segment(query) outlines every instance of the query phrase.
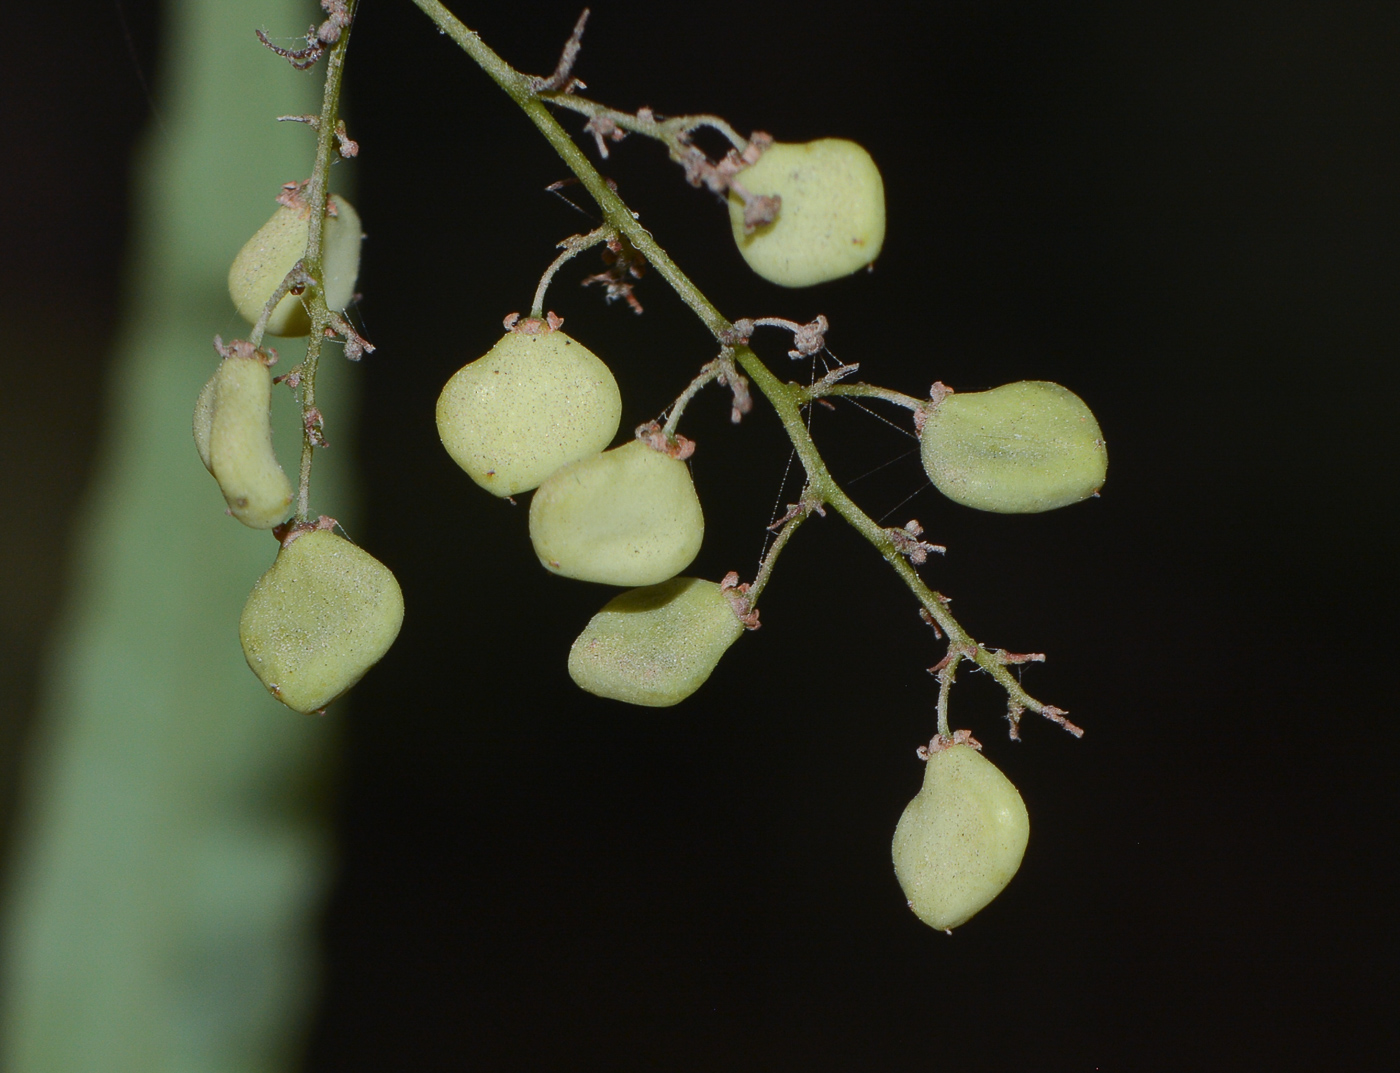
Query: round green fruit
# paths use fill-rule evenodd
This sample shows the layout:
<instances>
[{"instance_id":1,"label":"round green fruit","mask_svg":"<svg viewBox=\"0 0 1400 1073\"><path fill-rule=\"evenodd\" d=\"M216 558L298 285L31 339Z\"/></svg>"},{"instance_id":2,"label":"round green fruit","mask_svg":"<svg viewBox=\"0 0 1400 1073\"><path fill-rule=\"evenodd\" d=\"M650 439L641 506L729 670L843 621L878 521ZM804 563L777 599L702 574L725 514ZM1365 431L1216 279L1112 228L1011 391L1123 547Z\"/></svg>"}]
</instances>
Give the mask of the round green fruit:
<instances>
[{"instance_id":1,"label":"round green fruit","mask_svg":"<svg viewBox=\"0 0 1400 1073\"><path fill-rule=\"evenodd\" d=\"M1029 824L1025 806L1015 786L971 745L946 743L928 756L921 791L906 807L897 825L891 849L896 875L911 908L923 922L944 931L959 927L992 901L1007 885L1018 869L1028 840Z\"/></svg>"},{"instance_id":2,"label":"round green fruit","mask_svg":"<svg viewBox=\"0 0 1400 1073\"><path fill-rule=\"evenodd\" d=\"M566 577L621 586L652 585L675 576L693 560L703 542L704 518L686 463L635 440L620 447L567 466L551 475L536 491L530 507L530 533L536 554L548 570Z\"/></svg>"},{"instance_id":3,"label":"round green fruit","mask_svg":"<svg viewBox=\"0 0 1400 1073\"><path fill-rule=\"evenodd\" d=\"M242 523L256 529L272 529L288 516L294 489L278 462L272 443L270 408L272 373L254 351L253 357L235 354L225 357L197 400L193 422L196 445L202 461L218 481L230 514Z\"/></svg>"},{"instance_id":4,"label":"round green fruit","mask_svg":"<svg viewBox=\"0 0 1400 1073\"><path fill-rule=\"evenodd\" d=\"M254 586L240 619L240 636L247 663L273 696L289 707L304 714L318 711L351 688L388 650L400 631L404 610L401 588L388 568L355 545L323 528L298 535L281 549L273 565Z\"/></svg>"},{"instance_id":5,"label":"round green fruit","mask_svg":"<svg viewBox=\"0 0 1400 1073\"><path fill-rule=\"evenodd\" d=\"M454 460L479 485L502 498L533 489L559 468L602 451L617 433L621 415L621 396L610 370L596 355L561 331L533 321L528 324L539 331L511 330L484 356L459 370L448 382L437 400L436 417L441 442Z\"/></svg>"},{"instance_id":6,"label":"round green fruit","mask_svg":"<svg viewBox=\"0 0 1400 1073\"><path fill-rule=\"evenodd\" d=\"M282 205L239 251L230 269L228 282L230 294L239 313L251 324L256 324L268 300L295 264L305 255L309 236L310 208L299 196L292 205ZM353 297L358 271L362 236L360 217L348 201L332 194L323 229L322 254L324 294L328 308L341 312ZM266 333L277 336L306 336L310 330L310 321L300 296L288 294L280 300L267 322Z\"/></svg>"},{"instance_id":7,"label":"round green fruit","mask_svg":"<svg viewBox=\"0 0 1400 1073\"><path fill-rule=\"evenodd\" d=\"M734 181L751 197L778 197L782 201L772 222L749 226L745 222L746 197L732 189L728 195L732 231L741 254L755 272L767 280L788 287L802 287L846 276L870 264L880 253L885 232L884 186L877 166L863 147L845 139L823 139L803 144L772 143L754 164L740 171Z\"/></svg>"},{"instance_id":8,"label":"round green fruit","mask_svg":"<svg viewBox=\"0 0 1400 1073\"><path fill-rule=\"evenodd\" d=\"M934 485L947 497L971 508L1004 513L1033 513L1059 508L1091 497L1103 486L1107 467L1106 447L1096 418L1080 398L1059 384L1032 381L1012 383L981 393L949 393L928 410L920 434L923 465Z\"/></svg>"},{"instance_id":9,"label":"round green fruit","mask_svg":"<svg viewBox=\"0 0 1400 1073\"><path fill-rule=\"evenodd\" d=\"M744 631L720 585L696 578L678 577L654 586L627 591L612 599L594 616L572 645L568 660L569 673L577 685L590 693L636 705L659 707L674 705L694 693L708 678L725 652Z\"/></svg>"}]
</instances>

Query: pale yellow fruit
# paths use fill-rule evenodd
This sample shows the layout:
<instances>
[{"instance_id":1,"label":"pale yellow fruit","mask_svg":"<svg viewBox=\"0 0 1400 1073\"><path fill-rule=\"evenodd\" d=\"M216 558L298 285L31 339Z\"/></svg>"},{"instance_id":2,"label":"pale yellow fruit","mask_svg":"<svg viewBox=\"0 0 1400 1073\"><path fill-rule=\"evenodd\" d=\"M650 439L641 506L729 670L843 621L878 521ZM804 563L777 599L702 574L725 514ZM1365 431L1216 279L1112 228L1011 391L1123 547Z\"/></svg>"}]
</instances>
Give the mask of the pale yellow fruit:
<instances>
[{"instance_id":1,"label":"pale yellow fruit","mask_svg":"<svg viewBox=\"0 0 1400 1073\"><path fill-rule=\"evenodd\" d=\"M922 789L903 811L894 835L892 852L896 875L911 908L922 921L940 930L959 927L992 901L1004 889L1018 869L1028 840L1029 824L1025 806L1016 788L994 765L968 744L955 744L932 753L927 761Z\"/></svg>"},{"instance_id":2,"label":"pale yellow fruit","mask_svg":"<svg viewBox=\"0 0 1400 1073\"><path fill-rule=\"evenodd\" d=\"M548 570L566 577L622 586L652 585L675 576L693 560L703 542L704 516L686 464L635 440L620 447L562 468L541 484L531 501L529 530L536 554Z\"/></svg>"},{"instance_id":3,"label":"pale yellow fruit","mask_svg":"<svg viewBox=\"0 0 1400 1073\"><path fill-rule=\"evenodd\" d=\"M318 711L352 687L388 650L400 631L404 610L401 588L388 568L360 548L327 530L316 530L300 536L281 549L273 565L254 586L240 618L240 638L248 664L274 697L303 714Z\"/></svg>"},{"instance_id":4,"label":"pale yellow fruit","mask_svg":"<svg viewBox=\"0 0 1400 1073\"><path fill-rule=\"evenodd\" d=\"M753 270L767 280L788 287L802 287L846 276L870 264L880 253L885 232L884 186L879 171L866 149L845 139L823 139L807 143L774 143L766 148L756 163L738 173L737 182L751 195L782 198L776 219L751 230L745 229L743 197L731 190L729 206L733 235L742 255Z\"/></svg>"},{"instance_id":5,"label":"pale yellow fruit","mask_svg":"<svg viewBox=\"0 0 1400 1073\"><path fill-rule=\"evenodd\" d=\"M212 398L206 398L210 386L202 390L195 414L195 439L202 458L218 482L232 516L251 528L272 529L288 516L294 491L273 450L270 413L272 378L270 369L255 357L234 356L223 358L212 380Z\"/></svg>"},{"instance_id":6,"label":"pale yellow fruit","mask_svg":"<svg viewBox=\"0 0 1400 1073\"><path fill-rule=\"evenodd\" d=\"M621 396L610 370L596 355L561 331L542 327L538 334L509 331L487 354L458 371L447 383L437 401L436 418L441 441L452 458L480 486L503 498L534 488L558 468L600 452L616 436L621 416Z\"/></svg>"},{"instance_id":7,"label":"pale yellow fruit","mask_svg":"<svg viewBox=\"0 0 1400 1073\"><path fill-rule=\"evenodd\" d=\"M1091 411L1074 393L1052 382L1014 382L985 392L949 394L929 410L920 434L923 465L933 483L944 495L961 504L983 510L1007 513L1042 512L1075 503L1094 495L1105 482L1108 455L1100 428Z\"/></svg>"},{"instance_id":8,"label":"pale yellow fruit","mask_svg":"<svg viewBox=\"0 0 1400 1073\"><path fill-rule=\"evenodd\" d=\"M235 257L229 273L229 292L238 311L250 324L256 324L268 299L306 251L309 234L309 209L283 206L252 236ZM329 309L342 312L353 296L358 272L362 236L360 216L346 200L334 194L328 199L337 214L327 215L323 229L322 252L325 299ZM288 295L280 300L269 319L266 333L277 336L304 336L310 332L310 322L300 296Z\"/></svg>"},{"instance_id":9,"label":"pale yellow fruit","mask_svg":"<svg viewBox=\"0 0 1400 1073\"><path fill-rule=\"evenodd\" d=\"M738 639L744 629L718 584L705 580L678 577L654 586L631 590L612 599L594 616L572 645L568 660L568 670L575 683L590 693L632 704L658 707L674 705L695 692L708 678L727 649Z\"/></svg>"}]
</instances>

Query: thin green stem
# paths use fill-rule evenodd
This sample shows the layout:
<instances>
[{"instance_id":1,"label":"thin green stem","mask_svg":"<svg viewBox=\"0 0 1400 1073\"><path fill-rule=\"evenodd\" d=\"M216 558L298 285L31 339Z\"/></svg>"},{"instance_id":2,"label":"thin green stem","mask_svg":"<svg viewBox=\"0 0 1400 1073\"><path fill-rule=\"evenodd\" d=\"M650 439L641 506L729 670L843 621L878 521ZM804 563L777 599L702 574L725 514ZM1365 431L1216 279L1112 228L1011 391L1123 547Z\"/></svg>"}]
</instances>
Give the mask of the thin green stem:
<instances>
[{"instance_id":1,"label":"thin green stem","mask_svg":"<svg viewBox=\"0 0 1400 1073\"><path fill-rule=\"evenodd\" d=\"M809 389L805 389L801 399L802 403L821 397L836 396L870 397L880 399L914 411L925 408L928 404L928 399L920 399L889 389L865 383L829 383L824 385L819 381Z\"/></svg>"},{"instance_id":2,"label":"thin green stem","mask_svg":"<svg viewBox=\"0 0 1400 1073\"><path fill-rule=\"evenodd\" d=\"M831 506L879 551L946 635L951 645L992 676L1016 703L1052 718L1058 710L1029 696L993 653L976 642L947 610L947 600L925 584L886 531L860 509L832 477L800 414L807 388L780 381L746 344L734 346L735 360L773 406L809 477L804 499ZM606 219L637 248L722 345L734 344L733 326L668 256L553 116L527 76L515 70L437 0L412 0L441 30L455 41L522 109L601 208Z\"/></svg>"},{"instance_id":3,"label":"thin green stem","mask_svg":"<svg viewBox=\"0 0 1400 1073\"><path fill-rule=\"evenodd\" d=\"M296 287L306 282L306 275L303 261L298 261L287 274L268 298L249 338L249 342L255 347L260 346L271 316L284 297Z\"/></svg>"},{"instance_id":4,"label":"thin green stem","mask_svg":"<svg viewBox=\"0 0 1400 1073\"><path fill-rule=\"evenodd\" d=\"M563 251L550 265L540 279L532 304L531 317L537 319L544 315L543 303L548 288L554 276L563 265L580 253L612 238L617 233L611 224L605 224L586 235L574 235L558 244Z\"/></svg>"},{"instance_id":5,"label":"thin green stem","mask_svg":"<svg viewBox=\"0 0 1400 1073\"><path fill-rule=\"evenodd\" d=\"M763 558L755 578L746 595L750 609L756 607L759 598L771 577L777 558L796 531L808 518L817 505L808 499L807 491L804 487L802 499L793 512L783 523L773 544Z\"/></svg>"},{"instance_id":6,"label":"thin green stem","mask_svg":"<svg viewBox=\"0 0 1400 1073\"><path fill-rule=\"evenodd\" d=\"M299 472L296 520L305 523L309 517L310 485L314 451L319 434L320 415L316 407L316 381L326 330L332 326L334 316L326 303L323 282L323 235L328 193L328 173L333 154L338 153L336 132L346 53L359 0L349 0L350 21L342 28L339 39L328 49L322 108L316 125L317 145L313 172L304 194L310 207L308 244L300 265L308 281L303 299L311 324L306 353L300 369L300 380L303 433Z\"/></svg>"},{"instance_id":7,"label":"thin green stem","mask_svg":"<svg viewBox=\"0 0 1400 1073\"><path fill-rule=\"evenodd\" d=\"M671 406L662 433L669 438L675 434L681 417L692 398L707 385L724 375L724 365L719 359L706 364Z\"/></svg>"},{"instance_id":8,"label":"thin green stem","mask_svg":"<svg viewBox=\"0 0 1400 1073\"><path fill-rule=\"evenodd\" d=\"M951 653L946 662L938 672L939 692L937 703L937 730L940 737L947 739L951 737L948 714L949 708L949 698L957 667L963 657L957 653Z\"/></svg>"},{"instance_id":9,"label":"thin green stem","mask_svg":"<svg viewBox=\"0 0 1400 1073\"><path fill-rule=\"evenodd\" d=\"M730 324L659 246L549 111L542 98L532 89L529 78L511 67L437 0L412 0L415 4L469 55L526 114L597 203L608 221L637 248L718 340L731 328Z\"/></svg>"}]
</instances>

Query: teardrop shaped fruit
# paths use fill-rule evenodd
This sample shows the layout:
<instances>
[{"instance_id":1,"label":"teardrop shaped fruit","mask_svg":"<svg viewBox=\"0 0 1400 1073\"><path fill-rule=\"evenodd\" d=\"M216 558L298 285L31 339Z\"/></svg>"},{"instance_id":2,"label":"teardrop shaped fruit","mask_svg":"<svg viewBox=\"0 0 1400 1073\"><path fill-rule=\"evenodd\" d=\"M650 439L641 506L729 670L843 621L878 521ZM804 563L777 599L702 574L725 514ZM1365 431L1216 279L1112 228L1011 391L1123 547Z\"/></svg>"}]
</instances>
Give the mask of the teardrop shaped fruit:
<instances>
[{"instance_id":1,"label":"teardrop shaped fruit","mask_svg":"<svg viewBox=\"0 0 1400 1073\"><path fill-rule=\"evenodd\" d=\"M991 902L1004 889L1018 869L1028 840L1029 824L1025 806L1015 786L972 745L937 742L926 763L922 789L903 811L894 835L892 853L897 879L916 916L932 927L947 930L960 926Z\"/></svg>"},{"instance_id":2,"label":"teardrop shaped fruit","mask_svg":"<svg viewBox=\"0 0 1400 1073\"><path fill-rule=\"evenodd\" d=\"M281 549L272 567L255 584L240 618L240 636L247 663L273 696L294 710L305 713L316 712L347 691L387 652L400 631L404 610L401 588L387 567L355 545L323 528L299 535Z\"/></svg>"},{"instance_id":3,"label":"teardrop shaped fruit","mask_svg":"<svg viewBox=\"0 0 1400 1073\"><path fill-rule=\"evenodd\" d=\"M502 498L535 488L556 469L602 451L617 433L621 415L620 393L610 370L595 354L563 332L532 320L526 330L510 330L487 354L458 371L446 384L437 402L436 415L441 442L454 460L479 485Z\"/></svg>"},{"instance_id":4,"label":"teardrop shaped fruit","mask_svg":"<svg viewBox=\"0 0 1400 1073\"><path fill-rule=\"evenodd\" d=\"M294 491L273 450L270 408L272 373L256 351L249 350L249 357L235 352L224 358L196 404L194 434L201 457L218 482L232 516L244 524L257 529L272 529L288 516Z\"/></svg>"},{"instance_id":5,"label":"teardrop shaped fruit","mask_svg":"<svg viewBox=\"0 0 1400 1073\"><path fill-rule=\"evenodd\" d=\"M1094 415L1078 396L1056 383L1033 381L1008 384L985 392L948 394L929 409L920 434L923 465L930 479L943 495L961 504L983 510L1007 513L1042 512L1075 503L1094 495L1104 484L1107 466L1106 446Z\"/></svg>"},{"instance_id":6,"label":"teardrop shaped fruit","mask_svg":"<svg viewBox=\"0 0 1400 1073\"><path fill-rule=\"evenodd\" d=\"M268 299L306 251L309 235L310 205L299 196L291 199L293 204L283 204L238 252L229 271L229 292L239 313L251 324L256 324ZM341 312L353 297L358 272L362 235L359 215L346 199L332 194L323 230L322 259L326 303L330 309ZM266 326L267 334L279 336L306 336L311 325L300 296L288 295L279 301Z\"/></svg>"},{"instance_id":7,"label":"teardrop shaped fruit","mask_svg":"<svg viewBox=\"0 0 1400 1073\"><path fill-rule=\"evenodd\" d=\"M744 630L718 583L694 578L678 577L653 586L631 590L612 599L591 620L572 645L568 661L569 672L576 684L590 693L632 704L661 707L674 705L695 692L706 681L723 655Z\"/></svg>"},{"instance_id":8,"label":"teardrop shaped fruit","mask_svg":"<svg viewBox=\"0 0 1400 1073\"><path fill-rule=\"evenodd\" d=\"M806 143L774 143L765 148L756 163L739 172L735 180L743 192L729 191L729 206L732 231L741 254L754 271L767 280L788 287L802 287L847 276L870 264L880 253L885 232L884 188L880 172L868 152L854 141L828 138ZM782 201L772 222L745 226L746 193L751 197L778 197Z\"/></svg>"},{"instance_id":9,"label":"teardrop shaped fruit","mask_svg":"<svg viewBox=\"0 0 1400 1073\"><path fill-rule=\"evenodd\" d=\"M573 464L553 473L536 491L530 507L530 533L536 554L548 570L566 577L622 586L652 585L675 576L693 560L703 542L704 518L686 463L635 440L620 447Z\"/></svg>"}]
</instances>

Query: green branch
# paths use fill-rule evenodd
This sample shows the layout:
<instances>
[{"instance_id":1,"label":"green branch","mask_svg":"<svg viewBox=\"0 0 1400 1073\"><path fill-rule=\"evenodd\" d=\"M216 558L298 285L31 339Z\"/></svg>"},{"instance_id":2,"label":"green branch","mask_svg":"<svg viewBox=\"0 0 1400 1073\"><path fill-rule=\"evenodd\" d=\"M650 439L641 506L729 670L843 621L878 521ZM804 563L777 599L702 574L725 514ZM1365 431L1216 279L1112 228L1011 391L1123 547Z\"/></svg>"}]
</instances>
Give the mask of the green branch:
<instances>
[{"instance_id":1,"label":"green branch","mask_svg":"<svg viewBox=\"0 0 1400 1073\"><path fill-rule=\"evenodd\" d=\"M311 324L305 357L298 369L297 384L301 391L302 435L296 515L297 523L309 520L310 479L315 448L320 440L321 419L316 404L316 383L320 357L327 333L354 335L346 322L326 304L324 288L323 237L328 196L328 174L333 155L339 152L339 103L343 80L345 56L359 0L347 0L347 20L341 25L338 39L328 48L322 107L319 116L288 116L279 118L311 123L317 131L317 147L312 175L299 192L309 207L308 239L304 256L294 265L268 299L249 339L254 346L259 346L273 311L288 293L299 293ZM297 55L273 48L289 60ZM362 349L374 349L355 337ZM260 32L258 38L271 48L271 44ZM308 42L319 49L320 42Z\"/></svg>"},{"instance_id":2,"label":"green branch","mask_svg":"<svg viewBox=\"0 0 1400 1073\"><path fill-rule=\"evenodd\" d=\"M359 0L350 0L347 6L351 20L342 28L339 38L327 52L327 65L322 106L317 125L317 148L312 176L307 190L310 212L307 252L303 261L306 274L312 278L304 299L311 324L306 353L301 369L303 443L301 452L296 520L305 523L309 518L310 479L317 436L316 381L323 342L334 318L325 301L323 278L323 234L328 191L328 173L333 153L338 153L336 134L346 53Z\"/></svg>"},{"instance_id":3,"label":"green branch","mask_svg":"<svg viewBox=\"0 0 1400 1073\"><path fill-rule=\"evenodd\" d=\"M1063 712L1026 694L996 650L987 649L970 636L949 612L946 599L926 585L886 531L860 509L832 477L803 420L800 408L813 397L808 388L779 380L747 344L733 347L734 359L773 406L808 476L803 501L830 506L879 551L948 639L950 647L991 675L1007 693L1012 706L1026 708L1063 723ZM562 95L542 96L529 76L515 70L437 0L412 1L469 55L526 114L598 204L608 222L632 243L723 346L734 345L734 328L657 243L548 110L546 100L562 105ZM879 396L904 404L909 397L879 389ZM866 392L833 390L822 393L857 394Z\"/></svg>"}]
</instances>

